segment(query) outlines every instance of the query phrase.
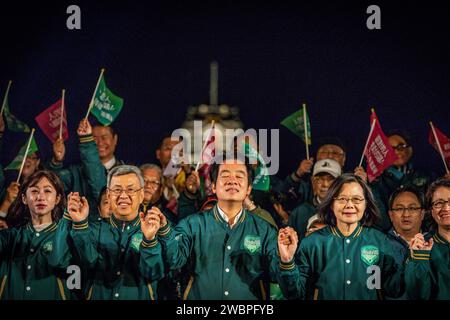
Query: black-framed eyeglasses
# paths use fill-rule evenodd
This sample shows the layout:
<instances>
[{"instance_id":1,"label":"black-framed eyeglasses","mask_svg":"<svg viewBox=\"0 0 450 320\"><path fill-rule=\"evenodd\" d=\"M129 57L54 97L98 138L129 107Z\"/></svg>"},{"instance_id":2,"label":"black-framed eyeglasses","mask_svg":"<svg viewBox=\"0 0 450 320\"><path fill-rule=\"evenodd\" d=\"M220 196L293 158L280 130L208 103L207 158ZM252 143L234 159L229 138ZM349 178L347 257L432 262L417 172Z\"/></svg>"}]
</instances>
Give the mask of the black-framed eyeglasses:
<instances>
[{"instance_id":1,"label":"black-framed eyeglasses","mask_svg":"<svg viewBox=\"0 0 450 320\"><path fill-rule=\"evenodd\" d=\"M131 196L135 195L138 191L142 190L143 188L136 189L130 188L126 189L118 188L114 188L112 189L108 188L108 189L111 193L111 194L115 196L119 196L124 192L127 194L125 195Z\"/></svg>"},{"instance_id":2,"label":"black-framed eyeglasses","mask_svg":"<svg viewBox=\"0 0 450 320\"><path fill-rule=\"evenodd\" d=\"M406 212L407 210L409 214L414 213L418 213L423 208L419 207L399 207L395 208L392 208L391 211L393 211L395 213L402 213L402 214Z\"/></svg>"},{"instance_id":3,"label":"black-framed eyeglasses","mask_svg":"<svg viewBox=\"0 0 450 320\"><path fill-rule=\"evenodd\" d=\"M392 148L398 151L403 151L410 147L410 145L405 143L406 144L399 144L396 146L392 146Z\"/></svg>"},{"instance_id":4,"label":"black-framed eyeglasses","mask_svg":"<svg viewBox=\"0 0 450 320\"><path fill-rule=\"evenodd\" d=\"M431 204L433 209L439 210L445 207L445 205L449 204L450 206L450 198L447 200L440 199L435 201Z\"/></svg>"}]
</instances>

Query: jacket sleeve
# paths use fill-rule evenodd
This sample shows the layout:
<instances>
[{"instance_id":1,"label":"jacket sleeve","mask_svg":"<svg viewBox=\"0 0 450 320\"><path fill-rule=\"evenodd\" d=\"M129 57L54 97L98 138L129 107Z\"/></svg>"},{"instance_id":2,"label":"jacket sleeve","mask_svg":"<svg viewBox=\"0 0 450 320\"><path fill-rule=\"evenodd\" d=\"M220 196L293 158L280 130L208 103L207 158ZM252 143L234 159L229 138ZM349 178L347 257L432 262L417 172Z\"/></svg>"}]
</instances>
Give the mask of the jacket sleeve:
<instances>
[{"instance_id":1,"label":"jacket sleeve","mask_svg":"<svg viewBox=\"0 0 450 320\"><path fill-rule=\"evenodd\" d=\"M306 242L302 242L294 260L286 263L279 261L277 268L277 277L279 285L284 297L290 300L293 299L305 299L307 290L307 282L311 275L311 266L308 251L305 245Z\"/></svg>"},{"instance_id":2,"label":"jacket sleeve","mask_svg":"<svg viewBox=\"0 0 450 320\"><path fill-rule=\"evenodd\" d=\"M430 251L422 250L413 250L411 257L407 260L405 269L405 273L406 291L409 299L421 299L428 300L431 298L431 294L436 286L436 280L432 272L430 264Z\"/></svg>"},{"instance_id":3,"label":"jacket sleeve","mask_svg":"<svg viewBox=\"0 0 450 320\"><path fill-rule=\"evenodd\" d=\"M72 227L70 232L70 236L72 239L74 248L74 252L82 265L86 266L89 269L94 269L98 259L99 259L99 254L97 249L98 243L98 238L100 234L99 230L99 226L92 223L92 226L89 222L88 217L86 220L79 222L72 222Z\"/></svg>"},{"instance_id":4,"label":"jacket sleeve","mask_svg":"<svg viewBox=\"0 0 450 320\"><path fill-rule=\"evenodd\" d=\"M189 223L191 219L182 219L174 229L172 227L169 223L158 231L158 237L162 245L164 261L170 270L175 270L180 268L185 265L189 258L192 249L193 241L193 233L191 224Z\"/></svg>"},{"instance_id":5,"label":"jacket sleeve","mask_svg":"<svg viewBox=\"0 0 450 320\"><path fill-rule=\"evenodd\" d=\"M157 238L149 241L144 238L140 246L140 263L139 267L140 269L141 275L150 281L154 281L162 279L164 276L164 266L162 258L162 253L161 246L157 239Z\"/></svg>"},{"instance_id":6,"label":"jacket sleeve","mask_svg":"<svg viewBox=\"0 0 450 320\"><path fill-rule=\"evenodd\" d=\"M106 185L106 172L104 167L100 160L96 144L92 135L88 135L84 136L81 136L79 145L80 155L84 176L86 177L88 186L91 194L94 199L99 199L101 192L102 188Z\"/></svg>"},{"instance_id":7,"label":"jacket sleeve","mask_svg":"<svg viewBox=\"0 0 450 320\"><path fill-rule=\"evenodd\" d=\"M198 212L197 204L199 196L199 192L195 195L190 194L186 191L185 191L180 194L180 195L178 199L178 220L180 220L188 216L197 212Z\"/></svg>"},{"instance_id":8,"label":"jacket sleeve","mask_svg":"<svg viewBox=\"0 0 450 320\"><path fill-rule=\"evenodd\" d=\"M381 276L381 284L383 292L386 296L394 298L398 298L404 293L405 289L404 266L396 261L395 256L394 249L392 245L387 236L386 235L384 240L385 246L381 262L380 260Z\"/></svg>"}]
</instances>

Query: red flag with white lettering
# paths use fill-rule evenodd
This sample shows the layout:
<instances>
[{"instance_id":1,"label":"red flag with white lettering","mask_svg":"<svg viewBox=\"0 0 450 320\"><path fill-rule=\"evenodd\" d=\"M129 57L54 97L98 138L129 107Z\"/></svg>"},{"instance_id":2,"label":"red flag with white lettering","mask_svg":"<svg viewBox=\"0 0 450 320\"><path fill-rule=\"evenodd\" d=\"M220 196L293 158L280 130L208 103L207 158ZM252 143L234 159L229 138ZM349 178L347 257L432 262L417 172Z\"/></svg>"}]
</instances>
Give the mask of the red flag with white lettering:
<instances>
[{"instance_id":1,"label":"red flag with white lettering","mask_svg":"<svg viewBox=\"0 0 450 320\"><path fill-rule=\"evenodd\" d=\"M367 165L366 169L368 177L369 183L376 179L385 169L389 167L394 163L397 158L394 149L390 145L388 139L382 130L375 112L372 112L371 116L370 121L374 126L368 139L367 147L364 153L366 160Z\"/></svg>"},{"instance_id":2,"label":"red flag with white lettering","mask_svg":"<svg viewBox=\"0 0 450 320\"><path fill-rule=\"evenodd\" d=\"M62 99L59 100L41 113L35 117L35 119L41 129L50 141L53 143L59 138L61 121L61 113L62 115L62 137L65 142L68 139L69 135L68 136L66 113L62 105Z\"/></svg>"},{"instance_id":3,"label":"red flag with white lettering","mask_svg":"<svg viewBox=\"0 0 450 320\"><path fill-rule=\"evenodd\" d=\"M444 159L448 169L450 166L450 139L441 132L438 128L434 126L434 129L435 133L440 145L440 149L442 150L442 155L436 142L436 140L433 133L433 129L431 127L429 134L429 142L441 155Z\"/></svg>"}]
</instances>

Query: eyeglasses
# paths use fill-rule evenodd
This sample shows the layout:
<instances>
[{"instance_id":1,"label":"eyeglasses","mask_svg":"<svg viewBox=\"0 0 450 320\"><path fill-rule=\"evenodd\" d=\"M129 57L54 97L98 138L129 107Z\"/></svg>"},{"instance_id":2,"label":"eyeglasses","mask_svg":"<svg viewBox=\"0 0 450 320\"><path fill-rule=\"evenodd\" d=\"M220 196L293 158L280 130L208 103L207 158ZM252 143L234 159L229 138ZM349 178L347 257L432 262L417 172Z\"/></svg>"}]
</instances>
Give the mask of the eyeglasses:
<instances>
[{"instance_id":1,"label":"eyeglasses","mask_svg":"<svg viewBox=\"0 0 450 320\"><path fill-rule=\"evenodd\" d=\"M318 184L322 185L326 183L327 183L331 184L335 179L335 178L330 176L326 177L317 177L317 176L313 178L313 181Z\"/></svg>"},{"instance_id":2,"label":"eyeglasses","mask_svg":"<svg viewBox=\"0 0 450 320\"><path fill-rule=\"evenodd\" d=\"M345 205L350 201L354 204L361 204L364 200L365 202L365 198L357 197L353 197L349 198L345 197L335 197L334 199L337 203Z\"/></svg>"},{"instance_id":3,"label":"eyeglasses","mask_svg":"<svg viewBox=\"0 0 450 320\"><path fill-rule=\"evenodd\" d=\"M154 188L158 188L161 184L161 182L154 180L145 180L144 178L144 182L147 187L147 185Z\"/></svg>"},{"instance_id":4,"label":"eyeglasses","mask_svg":"<svg viewBox=\"0 0 450 320\"><path fill-rule=\"evenodd\" d=\"M118 188L110 189L108 187L108 189L111 193L111 194L115 196L120 196L124 191L128 196L132 196L135 194L139 191L143 189L142 188L136 189L129 188L127 189Z\"/></svg>"},{"instance_id":5,"label":"eyeglasses","mask_svg":"<svg viewBox=\"0 0 450 320\"><path fill-rule=\"evenodd\" d=\"M432 201L432 205L433 209L439 210L443 208L448 204L450 205L450 199L446 201L441 199L439 200L437 200L433 202Z\"/></svg>"},{"instance_id":6,"label":"eyeglasses","mask_svg":"<svg viewBox=\"0 0 450 320\"><path fill-rule=\"evenodd\" d=\"M399 144L396 146L392 146L392 148L398 151L400 151L400 152L405 150L411 146L409 145L405 143L406 144Z\"/></svg>"},{"instance_id":7,"label":"eyeglasses","mask_svg":"<svg viewBox=\"0 0 450 320\"><path fill-rule=\"evenodd\" d=\"M392 208L391 211L393 211L395 213L405 213L405 211L409 211L407 212L411 214L413 213L417 213L423 208L419 207L399 207L395 208Z\"/></svg>"},{"instance_id":8,"label":"eyeglasses","mask_svg":"<svg viewBox=\"0 0 450 320\"><path fill-rule=\"evenodd\" d=\"M343 152L331 151L321 151L319 152L318 153L318 154L323 155L338 157L342 157L344 154Z\"/></svg>"}]
</instances>

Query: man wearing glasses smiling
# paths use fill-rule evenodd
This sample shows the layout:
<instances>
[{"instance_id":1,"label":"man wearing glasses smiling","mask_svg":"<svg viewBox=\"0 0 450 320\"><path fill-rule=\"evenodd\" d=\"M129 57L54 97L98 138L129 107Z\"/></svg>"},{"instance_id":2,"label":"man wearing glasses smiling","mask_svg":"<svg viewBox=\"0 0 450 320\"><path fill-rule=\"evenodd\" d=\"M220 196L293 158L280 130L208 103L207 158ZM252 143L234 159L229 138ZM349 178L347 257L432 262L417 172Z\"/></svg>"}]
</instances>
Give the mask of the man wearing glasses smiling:
<instances>
[{"instance_id":1,"label":"man wearing glasses smiling","mask_svg":"<svg viewBox=\"0 0 450 320\"><path fill-rule=\"evenodd\" d=\"M89 206L85 197L80 197L78 193L70 193L68 201L68 211L73 222L70 234L79 264L88 275L88 285L85 291L87 299L106 300L112 299L117 300L129 299L136 300L156 299L157 282L163 277L164 269L161 253L161 247L156 238L156 233L160 226L159 214L162 214L156 207L152 207L148 212L154 212L158 215L139 213L139 207L144 197L144 180L138 167L122 165L113 168L108 174L107 181L107 195L110 201L112 215L109 220L95 221L88 221Z\"/></svg>"}]
</instances>

